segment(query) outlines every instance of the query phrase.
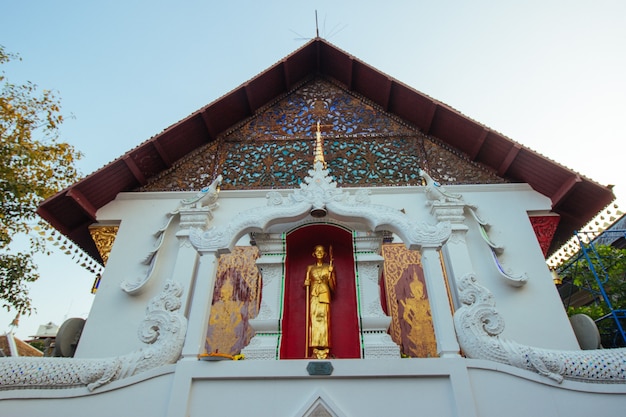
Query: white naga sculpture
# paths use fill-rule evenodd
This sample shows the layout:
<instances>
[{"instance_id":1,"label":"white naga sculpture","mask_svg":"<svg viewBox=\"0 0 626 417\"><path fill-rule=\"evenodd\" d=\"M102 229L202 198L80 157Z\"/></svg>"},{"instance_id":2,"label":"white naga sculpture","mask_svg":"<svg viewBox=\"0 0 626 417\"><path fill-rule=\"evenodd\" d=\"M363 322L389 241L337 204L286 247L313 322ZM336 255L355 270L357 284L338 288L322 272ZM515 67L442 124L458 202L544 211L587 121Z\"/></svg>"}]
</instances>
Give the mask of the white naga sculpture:
<instances>
[{"instance_id":1,"label":"white naga sculpture","mask_svg":"<svg viewBox=\"0 0 626 417\"><path fill-rule=\"evenodd\" d=\"M626 383L626 349L607 349L567 351L544 349L524 345L499 337L504 329L504 321L496 309L493 295L484 287L478 284L475 275L469 274L464 276L457 282L460 300L463 306L456 311L454 318L458 341L467 357L495 361L539 373L561 383L564 379L600 383Z\"/></svg>"},{"instance_id":2,"label":"white naga sculpture","mask_svg":"<svg viewBox=\"0 0 626 417\"><path fill-rule=\"evenodd\" d=\"M159 295L151 300L147 307L146 316L140 325L137 335L146 347L122 356L98 359L52 358L13 357L0 359L0 389L33 388L72 388L85 386L91 391L107 383L129 377L157 367L177 362L181 353L186 331L186 319L179 311L181 305L182 285L170 280Z\"/></svg>"}]
</instances>

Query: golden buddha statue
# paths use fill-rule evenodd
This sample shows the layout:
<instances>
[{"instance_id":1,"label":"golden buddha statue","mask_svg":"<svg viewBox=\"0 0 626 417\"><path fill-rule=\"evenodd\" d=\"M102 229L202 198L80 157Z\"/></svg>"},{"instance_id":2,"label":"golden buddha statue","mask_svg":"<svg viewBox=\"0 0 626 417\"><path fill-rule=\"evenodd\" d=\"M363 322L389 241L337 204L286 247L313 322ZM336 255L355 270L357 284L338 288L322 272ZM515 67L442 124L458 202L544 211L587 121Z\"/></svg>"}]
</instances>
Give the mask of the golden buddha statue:
<instances>
[{"instance_id":1,"label":"golden buddha statue","mask_svg":"<svg viewBox=\"0 0 626 417\"><path fill-rule=\"evenodd\" d=\"M329 263L323 263L327 253L323 245L316 245L312 254L316 261L314 264L308 266L304 283L307 293L307 304L306 357L309 357L309 348L313 348L313 356L318 359L324 359L328 357L330 349L330 315L331 293L335 290L336 278L333 265L332 246L330 250L331 253Z\"/></svg>"}]
</instances>

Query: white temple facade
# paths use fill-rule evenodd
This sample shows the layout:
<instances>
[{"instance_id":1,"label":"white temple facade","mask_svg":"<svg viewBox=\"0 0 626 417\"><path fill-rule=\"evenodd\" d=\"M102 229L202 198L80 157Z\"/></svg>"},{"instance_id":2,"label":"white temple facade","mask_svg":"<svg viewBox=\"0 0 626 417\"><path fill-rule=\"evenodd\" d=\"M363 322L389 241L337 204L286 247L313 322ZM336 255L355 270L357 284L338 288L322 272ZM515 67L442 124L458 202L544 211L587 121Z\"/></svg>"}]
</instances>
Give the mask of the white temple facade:
<instances>
[{"instance_id":1,"label":"white temple facade","mask_svg":"<svg viewBox=\"0 0 626 417\"><path fill-rule=\"evenodd\" d=\"M55 410L68 416L150 415L163 417L212 415L351 416L426 415L449 416L553 416L619 415L626 405L626 349L580 350L544 258L573 227L579 227L613 198L610 190L572 173L579 180L570 182L562 167L539 157L540 165L529 163L523 148L513 142L493 164L487 160L493 132L478 129L469 153L454 145L468 131L451 127L470 122L458 115L450 120L449 109L436 102L426 128L399 104L419 106L419 93L389 84L387 99L376 99L374 91L386 88L375 69L364 79L359 62L318 38L248 83L246 117L231 115L239 96L236 90L42 205L40 214L84 249L107 264L73 358L0 358L0 415L34 415ZM328 247L338 282L330 300L330 356L313 358L307 342L308 305L303 272L317 243ZM284 81L283 93L254 92L254 85L270 85L277 70ZM168 146L194 143L194 131L201 129L210 137L175 156ZM133 185L112 189L110 184L123 177L120 166L132 173ZM317 49L317 67L303 70L300 63ZM63 216L77 209L88 219L73 225ZM590 200L586 212L577 214L571 197ZM350 60L351 81L347 83L332 68L345 68ZM539 233L541 221L552 226L548 245ZM161 156L163 168L149 158L150 150ZM551 178L540 179L529 172L552 172ZM55 206L69 205L55 214ZM90 247L85 236L94 236Z\"/></svg>"}]
</instances>

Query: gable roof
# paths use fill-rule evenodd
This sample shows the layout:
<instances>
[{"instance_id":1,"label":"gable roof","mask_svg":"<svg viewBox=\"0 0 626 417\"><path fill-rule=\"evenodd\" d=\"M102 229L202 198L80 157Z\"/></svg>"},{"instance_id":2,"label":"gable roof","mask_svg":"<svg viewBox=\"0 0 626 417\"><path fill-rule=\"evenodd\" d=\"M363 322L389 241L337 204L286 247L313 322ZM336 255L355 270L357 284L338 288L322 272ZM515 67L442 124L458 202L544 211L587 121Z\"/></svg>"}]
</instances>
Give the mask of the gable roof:
<instances>
[{"instance_id":1,"label":"gable roof","mask_svg":"<svg viewBox=\"0 0 626 417\"><path fill-rule=\"evenodd\" d=\"M87 177L41 203L37 212L56 229L76 243L95 259L102 260L87 227L95 222L97 210L115 198L119 192L130 191L147 184L150 178L169 168L178 160L198 148L215 140L234 125L249 117L266 104L291 90L313 74L332 78L349 90L353 91L381 106L383 110L396 115L428 135L433 136L466 155L471 160L491 168L500 176L514 182L526 182L537 191L551 199L553 211L562 216L551 249L557 248L615 198L610 188L599 184L561 165L465 116L452 108L384 74L320 38L315 38L282 60L234 90L158 134Z\"/></svg>"}]
</instances>

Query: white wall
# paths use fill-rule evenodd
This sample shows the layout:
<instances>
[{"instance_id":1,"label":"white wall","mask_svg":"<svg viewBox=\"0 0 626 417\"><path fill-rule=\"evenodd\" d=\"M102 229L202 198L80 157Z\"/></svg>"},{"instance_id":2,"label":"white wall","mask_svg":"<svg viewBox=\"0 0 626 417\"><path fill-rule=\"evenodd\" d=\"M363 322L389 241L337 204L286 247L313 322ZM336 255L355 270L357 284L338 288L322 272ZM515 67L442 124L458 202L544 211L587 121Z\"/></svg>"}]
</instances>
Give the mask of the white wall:
<instances>
[{"instance_id":1,"label":"white wall","mask_svg":"<svg viewBox=\"0 0 626 417\"><path fill-rule=\"evenodd\" d=\"M91 393L85 388L57 390L20 390L0 391L0 415L35 415L63 409L63 415L136 415L167 416L238 415L302 415L320 395L337 416L433 415L473 417L547 415L588 416L592 412L604 415L619 415L626 405L626 384L594 384L565 381L561 384L532 372L489 361L460 358L331 360L334 371L331 376L311 376L306 372L307 360L205 362L188 355L176 364L108 384ZM514 288L498 275L487 247L473 221L467 216L467 243L472 265L480 283L493 293L498 310L506 322L504 337L531 346L562 349L577 349L577 344L529 221L527 212L548 212L551 202L524 184L447 187L449 191L463 194L465 201L477 207L478 214L490 223L490 237L504 247L501 263L513 273L529 275L527 285ZM166 278L178 280L189 290L194 277L179 277L173 263L182 250L179 239L170 232L162 249L166 262L159 265L154 279L139 296L130 296L119 288L123 281L141 278L147 267L140 262L153 247L156 240L154 234L167 222L166 214L179 206L179 201L194 193L126 193L98 211L98 221L119 222L121 226L77 352L79 358L117 356L142 347L136 334L148 301L160 291ZM405 211L412 219L434 224L422 187L372 188L371 202ZM266 205L265 192L222 191L212 224L227 224L243 211ZM187 330L202 337L207 323L200 324ZM190 306L193 311L210 308L208 303ZM212 279L198 275L197 280Z\"/></svg>"},{"instance_id":2,"label":"white wall","mask_svg":"<svg viewBox=\"0 0 626 417\"><path fill-rule=\"evenodd\" d=\"M447 186L448 191L462 194L465 201L477 207L477 213L491 225L489 232L493 241L505 248L500 257L502 264L514 274L527 274L528 284L518 288L510 285L498 274L489 249L482 239L474 221L468 215L465 222L469 229L467 243L474 269L480 283L494 294L497 308L505 320L506 328L503 336L526 345L559 349L578 349L578 345L553 283L528 217L528 212L547 212L550 208L550 200L523 184L506 184L502 185ZM154 247L156 241L155 234L167 221L167 214L178 207L181 199L189 197L194 193L169 192L165 193L123 193L115 200L98 211L98 222L120 222L120 228L77 351L77 357L97 357L121 355L142 346L135 333L139 323L143 319L147 302L158 293L166 279L178 279L172 275L179 244L173 232L169 233L159 256L158 272L141 295L131 296L120 290L120 284L125 280L133 281L145 276L147 269L141 262ZM435 223L424 194L424 187L387 187L371 189L371 202L404 210L406 214L417 221ZM222 191L219 196L219 207L214 210L212 225L227 224L241 212L266 205L266 191ZM191 308L209 308L204 305ZM189 282L182 282L188 289Z\"/></svg>"},{"instance_id":3,"label":"white wall","mask_svg":"<svg viewBox=\"0 0 626 417\"><path fill-rule=\"evenodd\" d=\"M563 350L580 349L544 258L536 236L528 218L528 212L548 212L551 206L550 200L524 184L486 186L482 185L457 187L454 190L463 194L466 201L477 206L477 213L490 224L489 235L493 242L505 248L499 258L503 267L513 275L524 274L528 277L527 283L520 287L509 285L500 275L491 259L492 255L482 239L477 224L468 219L466 223L470 228L467 238L468 245L479 282L493 293L496 303L496 308L504 319L506 326L502 336L528 346Z\"/></svg>"},{"instance_id":4,"label":"white wall","mask_svg":"<svg viewBox=\"0 0 626 417\"><path fill-rule=\"evenodd\" d=\"M333 415L373 417L396 415L416 416L499 417L555 416L586 417L593 415L621 415L626 404L626 386L622 384L589 384L567 381L560 384L531 372L491 362L478 360L433 358L427 359L349 360L332 360L333 372L330 376L311 376L306 372L307 360L271 361L224 361L220 362L182 361L165 372L133 377L128 381L117 381L89 393L86 388L47 390L24 390L0 391L0 411L3 416L24 415L61 414L65 416L141 416L163 417L226 416L302 416L316 399L321 398Z\"/></svg>"}]
</instances>

